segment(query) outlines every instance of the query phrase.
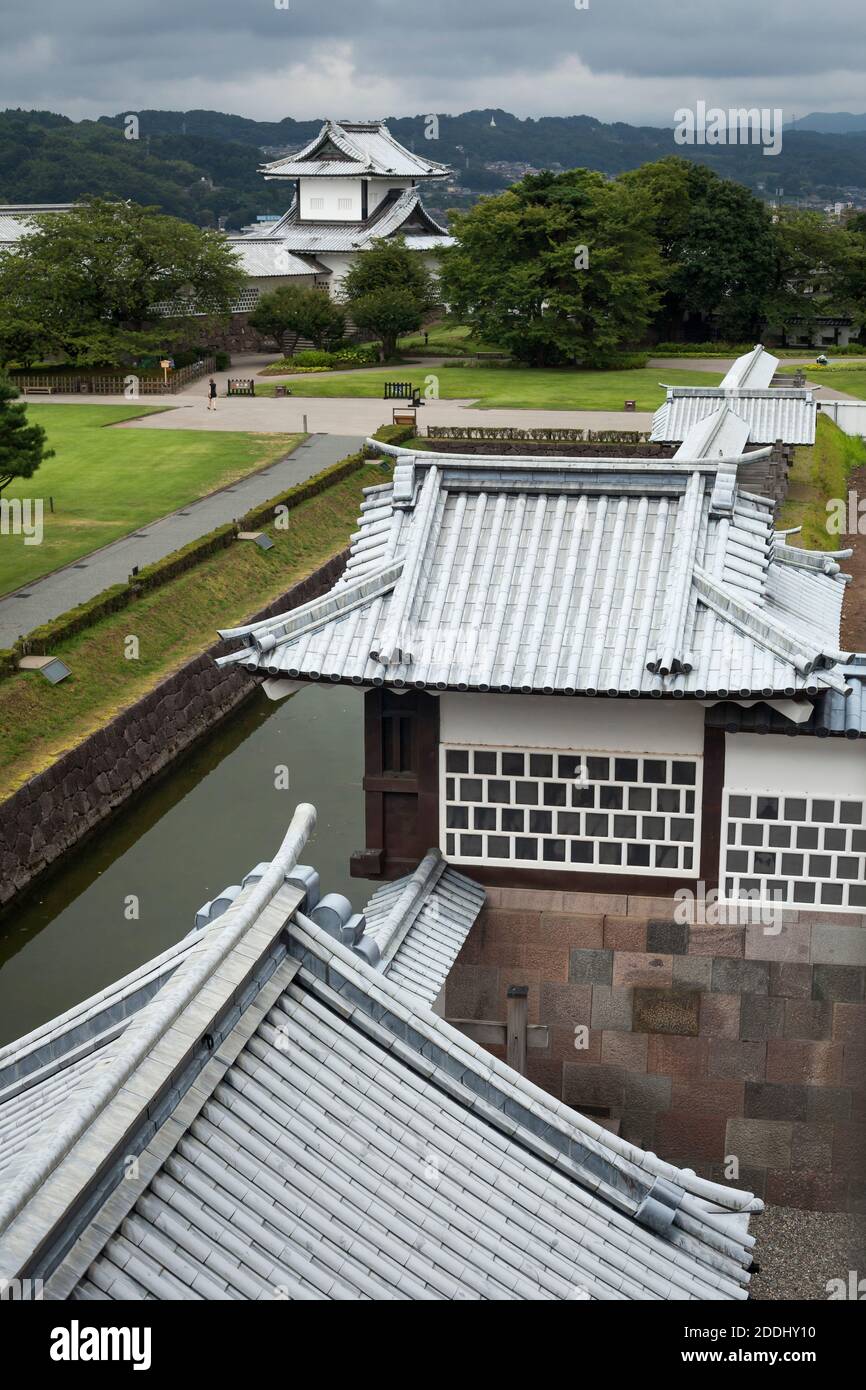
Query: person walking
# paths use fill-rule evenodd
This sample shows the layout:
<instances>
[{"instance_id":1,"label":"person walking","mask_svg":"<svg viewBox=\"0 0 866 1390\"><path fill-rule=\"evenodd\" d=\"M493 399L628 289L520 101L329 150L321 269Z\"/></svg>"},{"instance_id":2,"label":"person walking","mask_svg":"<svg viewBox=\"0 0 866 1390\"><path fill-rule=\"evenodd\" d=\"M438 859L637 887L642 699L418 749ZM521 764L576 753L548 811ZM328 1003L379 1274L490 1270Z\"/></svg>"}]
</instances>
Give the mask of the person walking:
<instances>
[{"instance_id":1,"label":"person walking","mask_svg":"<svg viewBox=\"0 0 866 1390\"><path fill-rule=\"evenodd\" d=\"M208 391L208 404L207 409L210 411L216 409L217 387L214 377L210 377Z\"/></svg>"}]
</instances>

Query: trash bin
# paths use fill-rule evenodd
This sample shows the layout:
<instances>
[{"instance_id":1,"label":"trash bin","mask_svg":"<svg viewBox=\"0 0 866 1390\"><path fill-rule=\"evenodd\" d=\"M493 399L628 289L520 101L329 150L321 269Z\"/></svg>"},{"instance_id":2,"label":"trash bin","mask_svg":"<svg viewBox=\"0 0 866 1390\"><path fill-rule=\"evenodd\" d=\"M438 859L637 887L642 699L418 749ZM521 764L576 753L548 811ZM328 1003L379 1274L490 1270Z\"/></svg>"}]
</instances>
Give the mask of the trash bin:
<instances>
[{"instance_id":1,"label":"trash bin","mask_svg":"<svg viewBox=\"0 0 866 1390\"><path fill-rule=\"evenodd\" d=\"M277 385L275 389L275 393L276 397L286 397L286 387L283 385Z\"/></svg>"}]
</instances>

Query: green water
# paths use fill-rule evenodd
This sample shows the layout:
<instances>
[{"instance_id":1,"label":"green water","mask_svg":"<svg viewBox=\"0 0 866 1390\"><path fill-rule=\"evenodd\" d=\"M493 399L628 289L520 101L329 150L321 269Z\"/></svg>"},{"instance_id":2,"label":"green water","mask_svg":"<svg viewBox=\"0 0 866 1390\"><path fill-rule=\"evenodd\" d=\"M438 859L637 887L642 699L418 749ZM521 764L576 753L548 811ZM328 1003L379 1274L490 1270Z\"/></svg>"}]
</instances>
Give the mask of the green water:
<instances>
[{"instance_id":1,"label":"green water","mask_svg":"<svg viewBox=\"0 0 866 1390\"><path fill-rule=\"evenodd\" d=\"M318 809L318 825L303 857L320 871L323 891L343 892L361 909L373 886L349 877L349 854L364 845L362 780L363 744L363 694L349 687L314 685L277 705L260 693L150 790L138 795L134 804L67 858L65 865L28 899L0 919L0 1044L14 1039L93 994L186 935L200 906L276 851L298 801L309 801ZM279 767L288 768L289 789L275 787ZM138 920L127 918L127 899L138 898Z\"/></svg>"}]
</instances>

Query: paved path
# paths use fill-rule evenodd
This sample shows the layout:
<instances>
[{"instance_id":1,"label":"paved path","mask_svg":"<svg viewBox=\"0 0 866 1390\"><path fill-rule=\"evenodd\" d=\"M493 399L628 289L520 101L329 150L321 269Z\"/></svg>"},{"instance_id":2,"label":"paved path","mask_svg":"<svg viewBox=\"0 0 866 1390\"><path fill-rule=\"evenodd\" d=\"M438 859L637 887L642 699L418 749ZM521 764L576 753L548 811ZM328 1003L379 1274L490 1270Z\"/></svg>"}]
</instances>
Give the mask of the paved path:
<instances>
[{"instance_id":1,"label":"paved path","mask_svg":"<svg viewBox=\"0 0 866 1390\"><path fill-rule=\"evenodd\" d=\"M10 646L20 636L129 577L132 567L150 564L321 471L359 448L364 435L357 433L314 437L282 460L147 525L133 535L124 537L86 556L81 560L0 599L0 648Z\"/></svg>"},{"instance_id":2,"label":"paved path","mask_svg":"<svg viewBox=\"0 0 866 1390\"><path fill-rule=\"evenodd\" d=\"M392 419L392 403L373 398L334 398L293 396L286 398L220 398L215 412L206 411L206 399L192 400L186 394L174 397L149 396L142 404L168 406L162 413L123 422L111 428L216 430L261 433L302 432L306 416L308 432L369 435ZM644 431L651 428L652 412L640 412L501 408L478 409L472 400L455 399L429 402L420 409L418 418L421 429L430 424L571 428ZM39 403L59 403L119 404L118 397L51 397L40 398Z\"/></svg>"}]
</instances>

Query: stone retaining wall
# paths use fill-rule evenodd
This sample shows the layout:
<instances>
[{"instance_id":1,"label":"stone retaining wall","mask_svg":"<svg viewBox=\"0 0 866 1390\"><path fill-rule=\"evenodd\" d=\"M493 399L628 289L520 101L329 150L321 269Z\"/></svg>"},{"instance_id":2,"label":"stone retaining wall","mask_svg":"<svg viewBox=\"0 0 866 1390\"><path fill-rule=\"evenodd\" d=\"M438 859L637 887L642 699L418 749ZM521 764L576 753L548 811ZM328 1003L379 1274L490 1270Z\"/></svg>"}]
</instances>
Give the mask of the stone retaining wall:
<instances>
[{"instance_id":1,"label":"stone retaining wall","mask_svg":"<svg viewBox=\"0 0 866 1390\"><path fill-rule=\"evenodd\" d=\"M749 1188L774 1204L823 1210L863 1210L866 1173L864 1086L866 1079L866 918L788 911L779 930L760 926L694 926L676 921L672 900L630 896L488 888L487 902L446 982L445 1016L505 1020L508 985L529 985L529 1022L549 1025L549 1049L529 1052L529 1079L568 1104L617 1126L623 1137L707 1177Z\"/></svg>"},{"instance_id":2,"label":"stone retaining wall","mask_svg":"<svg viewBox=\"0 0 866 1390\"><path fill-rule=\"evenodd\" d=\"M254 678L236 668L219 669L212 658L228 650L222 642L190 662L19 789L0 805L0 907L5 907L47 869L128 802L137 789L167 769L183 753L230 714L255 691ZM332 559L254 617L259 620L307 602L327 591L341 574L347 559L346 551Z\"/></svg>"}]
</instances>

